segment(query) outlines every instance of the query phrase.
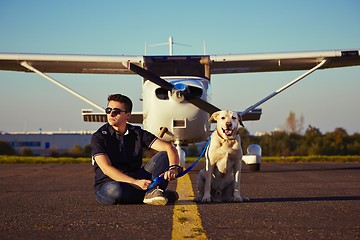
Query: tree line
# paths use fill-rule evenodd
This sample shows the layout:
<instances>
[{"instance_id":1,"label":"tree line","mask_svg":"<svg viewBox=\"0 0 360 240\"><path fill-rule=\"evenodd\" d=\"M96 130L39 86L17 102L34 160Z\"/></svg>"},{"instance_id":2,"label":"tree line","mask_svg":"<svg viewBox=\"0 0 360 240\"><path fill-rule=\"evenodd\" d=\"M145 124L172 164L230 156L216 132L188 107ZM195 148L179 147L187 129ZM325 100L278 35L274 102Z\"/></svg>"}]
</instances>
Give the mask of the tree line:
<instances>
[{"instance_id":1,"label":"tree line","mask_svg":"<svg viewBox=\"0 0 360 240\"><path fill-rule=\"evenodd\" d=\"M300 134L299 132L281 130L283 131L276 131L259 136L253 136L244 128L240 129L240 132L244 153L246 153L246 148L251 144L258 144L262 147L262 156L300 156L323 155L360 155L360 133L349 135L344 128L337 128L332 132L322 134L318 128L309 125L304 134Z\"/></svg>"}]
</instances>

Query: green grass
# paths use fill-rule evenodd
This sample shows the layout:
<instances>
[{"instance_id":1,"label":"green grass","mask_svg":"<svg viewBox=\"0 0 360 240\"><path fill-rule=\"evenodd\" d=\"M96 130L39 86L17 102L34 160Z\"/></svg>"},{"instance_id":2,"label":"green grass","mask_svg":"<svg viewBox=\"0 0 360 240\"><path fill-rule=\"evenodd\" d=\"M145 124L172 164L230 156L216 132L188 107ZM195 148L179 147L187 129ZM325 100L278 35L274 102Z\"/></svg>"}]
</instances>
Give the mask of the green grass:
<instances>
[{"instance_id":1,"label":"green grass","mask_svg":"<svg viewBox=\"0 0 360 240\"><path fill-rule=\"evenodd\" d=\"M263 156L262 158L262 162L360 162L360 156L296 156L282 157L278 157L274 156L274 157L267 156ZM195 157L189 157L185 159L188 162L193 162L197 160L197 158ZM203 162L203 159L199 160Z\"/></svg>"},{"instance_id":2,"label":"green grass","mask_svg":"<svg viewBox=\"0 0 360 240\"><path fill-rule=\"evenodd\" d=\"M19 163L24 164L41 164L58 163L62 164L71 163L87 163L91 164L91 158L81 158L61 157L57 158L53 157L35 156L8 156L0 155L0 163L3 164L15 164Z\"/></svg>"},{"instance_id":3,"label":"green grass","mask_svg":"<svg viewBox=\"0 0 360 240\"><path fill-rule=\"evenodd\" d=\"M263 157L262 160L264 162L360 162L360 156L291 156L287 157Z\"/></svg>"},{"instance_id":4,"label":"green grass","mask_svg":"<svg viewBox=\"0 0 360 240\"><path fill-rule=\"evenodd\" d=\"M0 164L15 164L19 163L24 164L41 164L58 163L62 164L73 163L86 163L91 164L91 158L80 158L62 157L56 158L52 157L36 156L10 156L0 155ZM262 157L262 162L360 162L360 156L301 156L279 157L266 157ZM197 160L197 157L189 157L185 159L189 164ZM199 162L203 162L203 157ZM148 159L144 159L145 163Z\"/></svg>"}]
</instances>

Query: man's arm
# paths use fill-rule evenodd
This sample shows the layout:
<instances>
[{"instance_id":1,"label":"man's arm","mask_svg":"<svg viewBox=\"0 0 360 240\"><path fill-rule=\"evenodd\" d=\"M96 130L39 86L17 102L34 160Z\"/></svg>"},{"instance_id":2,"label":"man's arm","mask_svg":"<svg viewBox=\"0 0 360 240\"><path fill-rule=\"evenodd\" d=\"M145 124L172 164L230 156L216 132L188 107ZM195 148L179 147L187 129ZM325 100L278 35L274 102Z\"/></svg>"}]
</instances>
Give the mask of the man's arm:
<instances>
[{"instance_id":1,"label":"man's arm","mask_svg":"<svg viewBox=\"0 0 360 240\"><path fill-rule=\"evenodd\" d=\"M103 154L99 154L94 157L95 160L97 164L105 175L116 181L129 183L137 186L144 190L146 190L151 183L151 181L150 180L142 179L135 179L125 174L111 165L111 163L107 155Z\"/></svg>"},{"instance_id":2,"label":"man's arm","mask_svg":"<svg viewBox=\"0 0 360 240\"><path fill-rule=\"evenodd\" d=\"M179 165L179 157L176 149L171 143L158 139L156 139L151 146L151 148L157 151L166 151L168 156L169 161L169 165ZM169 180L174 180L179 172L176 168L173 168L165 172L164 177L164 179Z\"/></svg>"}]
</instances>

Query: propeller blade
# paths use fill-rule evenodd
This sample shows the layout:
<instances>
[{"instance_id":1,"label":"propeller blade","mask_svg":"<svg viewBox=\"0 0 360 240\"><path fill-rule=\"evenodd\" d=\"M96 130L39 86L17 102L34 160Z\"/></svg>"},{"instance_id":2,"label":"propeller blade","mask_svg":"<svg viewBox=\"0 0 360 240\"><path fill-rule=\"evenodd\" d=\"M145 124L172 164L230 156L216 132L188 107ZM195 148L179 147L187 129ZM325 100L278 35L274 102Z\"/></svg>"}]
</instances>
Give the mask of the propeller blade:
<instances>
[{"instance_id":1,"label":"propeller blade","mask_svg":"<svg viewBox=\"0 0 360 240\"><path fill-rule=\"evenodd\" d=\"M123 65L125 66L130 70L141 76L146 79L147 79L152 82L169 91L171 91L174 89L174 85L161 78L150 71L147 70L132 63L128 62ZM188 92L182 92L186 100L188 101L199 108L209 113L210 115L215 112L220 110L220 109L204 100L195 96Z\"/></svg>"},{"instance_id":2,"label":"propeller blade","mask_svg":"<svg viewBox=\"0 0 360 240\"><path fill-rule=\"evenodd\" d=\"M207 112L211 115L213 113L217 111L220 111L220 109L206 101L202 99L195 97L197 98L187 98L185 95L185 99L194 105L203 110Z\"/></svg>"},{"instance_id":3,"label":"propeller blade","mask_svg":"<svg viewBox=\"0 0 360 240\"><path fill-rule=\"evenodd\" d=\"M152 82L169 91L171 91L174 87L172 84L163 79L149 71L132 63L128 62L127 65L125 65L128 69L132 71L146 79L147 79Z\"/></svg>"}]
</instances>

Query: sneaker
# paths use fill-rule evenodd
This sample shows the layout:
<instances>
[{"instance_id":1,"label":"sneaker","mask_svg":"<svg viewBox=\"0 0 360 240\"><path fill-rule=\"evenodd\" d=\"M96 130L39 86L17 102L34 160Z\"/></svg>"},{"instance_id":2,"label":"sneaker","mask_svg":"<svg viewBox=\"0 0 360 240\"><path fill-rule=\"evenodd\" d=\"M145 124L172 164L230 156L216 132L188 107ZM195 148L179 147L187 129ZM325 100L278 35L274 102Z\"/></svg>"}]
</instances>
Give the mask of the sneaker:
<instances>
[{"instance_id":1,"label":"sneaker","mask_svg":"<svg viewBox=\"0 0 360 240\"><path fill-rule=\"evenodd\" d=\"M176 202L179 198L179 196L177 192L172 190L165 190L163 195L168 199L168 203L167 201L168 204L172 204Z\"/></svg>"},{"instance_id":2,"label":"sneaker","mask_svg":"<svg viewBox=\"0 0 360 240\"><path fill-rule=\"evenodd\" d=\"M166 205L168 201L169 200L165 197L164 196L164 192L162 189L156 188L151 191L146 193L143 201L145 204L154 205Z\"/></svg>"}]
</instances>

